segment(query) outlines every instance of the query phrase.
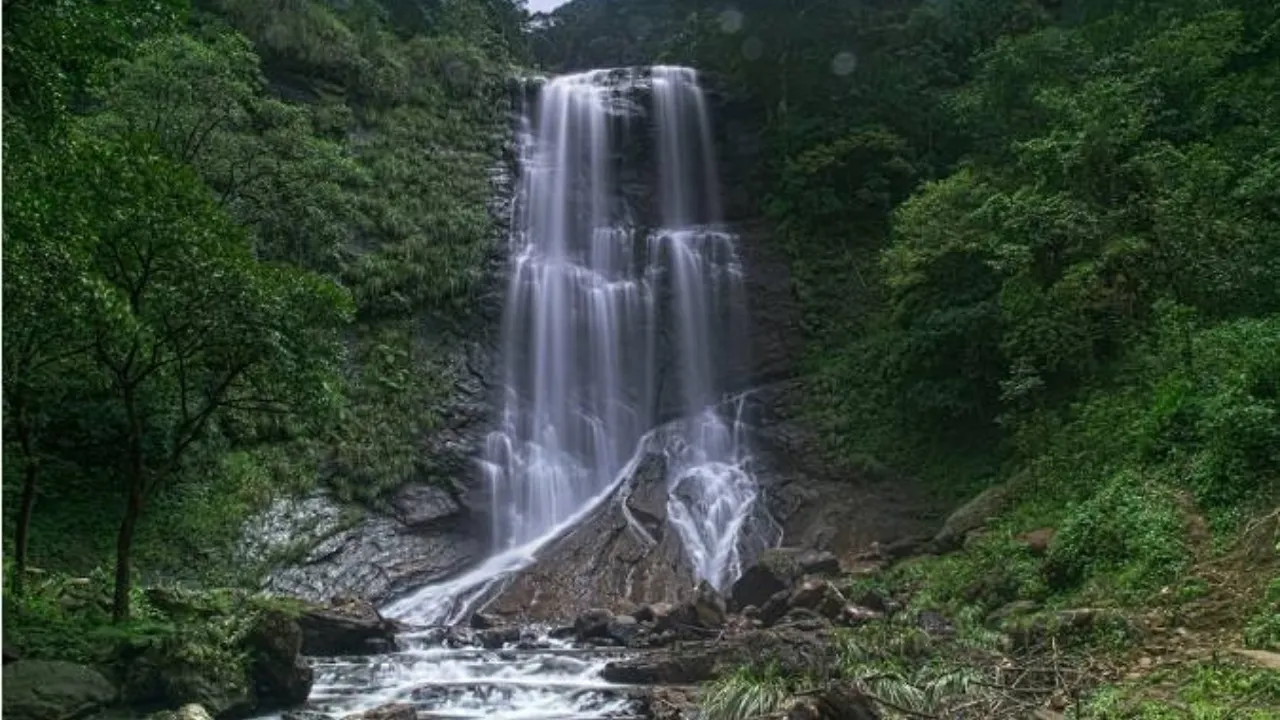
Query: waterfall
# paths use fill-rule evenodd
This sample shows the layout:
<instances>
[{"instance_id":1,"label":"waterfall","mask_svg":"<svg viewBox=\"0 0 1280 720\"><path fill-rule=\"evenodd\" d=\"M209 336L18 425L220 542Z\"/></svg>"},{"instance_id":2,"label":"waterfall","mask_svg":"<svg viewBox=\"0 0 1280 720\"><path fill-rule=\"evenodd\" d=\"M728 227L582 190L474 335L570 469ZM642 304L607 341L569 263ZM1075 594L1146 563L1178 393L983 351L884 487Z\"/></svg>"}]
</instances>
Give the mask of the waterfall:
<instances>
[{"instance_id":1,"label":"waterfall","mask_svg":"<svg viewBox=\"0 0 1280 720\"><path fill-rule=\"evenodd\" d=\"M741 403L727 402L735 368L744 367L746 307L735 237L723 227L707 101L693 69L660 66L645 70L597 70L549 79L541 88L533 110L522 117L521 174L511 231L511 268L502 330L505 396L496 429L488 438L481 463L492 499L493 557L469 573L395 603L388 613L421 622L455 621L496 582L527 564L538 547L569 527L610 494L633 469L644 446L657 444L668 457L668 520L677 530L697 576L724 590L741 572L738 536L757 496L742 428ZM657 207L628 198L623 182L646 178ZM639 142L648 143L637 157L625 151ZM654 426L673 417L679 418L656 431Z\"/></svg>"}]
</instances>

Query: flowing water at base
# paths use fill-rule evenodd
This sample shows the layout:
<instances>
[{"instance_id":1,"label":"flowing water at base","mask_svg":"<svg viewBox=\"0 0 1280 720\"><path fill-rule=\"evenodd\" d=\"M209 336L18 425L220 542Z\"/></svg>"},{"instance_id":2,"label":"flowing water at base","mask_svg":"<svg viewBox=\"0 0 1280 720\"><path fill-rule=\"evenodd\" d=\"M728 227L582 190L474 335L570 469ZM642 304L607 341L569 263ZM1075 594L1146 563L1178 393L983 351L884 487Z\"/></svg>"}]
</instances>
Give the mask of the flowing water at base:
<instances>
[{"instance_id":1,"label":"flowing water at base","mask_svg":"<svg viewBox=\"0 0 1280 720\"><path fill-rule=\"evenodd\" d=\"M608 683L598 677L605 663L619 656L616 650L573 647L530 630L522 641L497 651L474 646L450 647L440 631L401 640L410 647L402 652L372 658L326 658L315 661L316 681L309 703L311 710L337 716L369 710L390 703L413 703L422 720L484 718L495 720L570 720L638 718L639 706L633 689Z\"/></svg>"}]
</instances>

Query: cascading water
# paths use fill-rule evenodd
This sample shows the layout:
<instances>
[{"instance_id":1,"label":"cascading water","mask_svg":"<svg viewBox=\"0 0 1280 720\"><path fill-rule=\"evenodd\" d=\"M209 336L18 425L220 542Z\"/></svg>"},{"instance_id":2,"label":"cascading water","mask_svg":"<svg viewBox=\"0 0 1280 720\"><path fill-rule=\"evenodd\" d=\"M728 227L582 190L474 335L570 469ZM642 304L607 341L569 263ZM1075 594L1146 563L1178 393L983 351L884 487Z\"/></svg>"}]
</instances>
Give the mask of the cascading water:
<instances>
[{"instance_id":1,"label":"cascading water","mask_svg":"<svg viewBox=\"0 0 1280 720\"><path fill-rule=\"evenodd\" d=\"M744 365L746 306L734 236L721 227L719 192L706 99L692 69L657 66L648 70L600 70L550 79L537 94L536 111L522 118L520 181L512 224L510 277L503 330L505 396L497 429L489 436L481 463L492 495L494 552L486 562L452 580L425 588L385 609L387 615L419 625L456 624L488 597L499 583L530 564L539 548L585 518L634 474L643 456L656 450L666 456L667 520L677 530L696 576L724 590L742 572L744 533L758 494L743 433L742 399L727 396L742 383L732 375ZM412 639L410 650L371 665L338 661L321 667L316 696L330 709L353 711L392 701L413 701L440 717L539 718L614 717L629 705L597 677L601 661L595 651L573 658L542 642L489 654L477 649L445 649ZM656 190L657 205L635 198L636 178ZM638 133L649 144L633 154Z\"/></svg>"},{"instance_id":2,"label":"cascading water","mask_svg":"<svg viewBox=\"0 0 1280 720\"><path fill-rule=\"evenodd\" d=\"M678 531L697 575L723 590L741 571L739 534L757 497L736 406L723 403L745 349L746 306L734 236L721 227L719 194L706 98L692 69L661 66L646 70L597 70L550 79L539 91L535 112L526 115L520 180L511 240L512 262L503 331L506 394L498 429L489 437L482 463L493 498L494 556L467 574L398 601L387 612L421 624L458 621L499 579L528 564L534 550L610 494L640 450L645 433L665 416L678 418L653 438L668 456L669 520ZM618 176L630 161L620 150L645 112L653 146L648 158L657 191L657 212L627 203Z\"/></svg>"}]
</instances>

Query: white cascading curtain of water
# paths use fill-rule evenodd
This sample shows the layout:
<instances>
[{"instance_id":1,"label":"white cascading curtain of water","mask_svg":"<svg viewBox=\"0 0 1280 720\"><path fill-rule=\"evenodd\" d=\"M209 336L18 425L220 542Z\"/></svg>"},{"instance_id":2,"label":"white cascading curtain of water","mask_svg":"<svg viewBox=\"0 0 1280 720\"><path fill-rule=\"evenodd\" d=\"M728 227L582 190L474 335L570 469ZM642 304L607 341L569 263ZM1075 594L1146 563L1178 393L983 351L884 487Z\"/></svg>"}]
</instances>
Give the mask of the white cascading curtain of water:
<instances>
[{"instance_id":1,"label":"white cascading curtain of water","mask_svg":"<svg viewBox=\"0 0 1280 720\"><path fill-rule=\"evenodd\" d=\"M742 570L738 539L758 495L741 429L740 406L723 403L746 350L746 305L735 237L721 226L719 190L707 101L693 69L661 66L645 71L598 70L552 78L541 88L535 110L522 120L521 174L512 226L511 267L503 324L504 402L497 429L489 436L481 464L491 492L495 555L473 571L393 604L388 613L422 623L455 619L498 580L531 562L533 550L584 514L624 479L662 405L683 416L662 431L668 460L668 519L677 529L697 575L724 590ZM615 171L623 138L616 131L633 119L632 98L649 97L659 216L642 244L632 210L623 201Z\"/></svg>"}]
</instances>

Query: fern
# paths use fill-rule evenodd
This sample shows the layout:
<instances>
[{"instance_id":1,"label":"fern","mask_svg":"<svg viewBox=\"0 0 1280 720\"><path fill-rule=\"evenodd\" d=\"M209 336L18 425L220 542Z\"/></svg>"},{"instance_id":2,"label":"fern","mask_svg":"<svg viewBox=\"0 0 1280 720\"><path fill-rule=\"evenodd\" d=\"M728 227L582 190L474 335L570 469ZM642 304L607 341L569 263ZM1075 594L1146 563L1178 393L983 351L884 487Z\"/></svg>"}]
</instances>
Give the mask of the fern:
<instances>
[{"instance_id":1,"label":"fern","mask_svg":"<svg viewBox=\"0 0 1280 720\"><path fill-rule=\"evenodd\" d=\"M771 665L760 671L748 667L740 668L733 673L712 683L702 696L701 705L706 720L746 720L780 712L798 689L796 681L780 674L775 666Z\"/></svg>"}]
</instances>

